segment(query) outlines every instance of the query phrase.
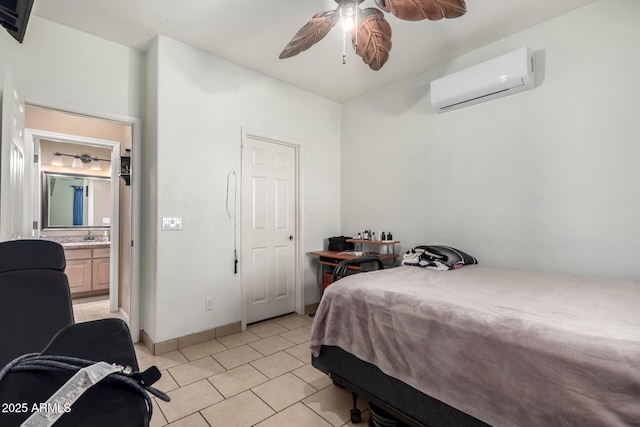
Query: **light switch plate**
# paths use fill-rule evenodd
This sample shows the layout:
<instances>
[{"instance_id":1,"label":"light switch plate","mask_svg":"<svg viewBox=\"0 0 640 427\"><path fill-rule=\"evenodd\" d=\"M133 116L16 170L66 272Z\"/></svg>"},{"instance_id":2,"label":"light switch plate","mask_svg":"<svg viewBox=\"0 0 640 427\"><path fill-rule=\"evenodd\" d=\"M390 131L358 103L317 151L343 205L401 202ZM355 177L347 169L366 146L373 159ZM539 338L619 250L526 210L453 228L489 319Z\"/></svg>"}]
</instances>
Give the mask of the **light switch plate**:
<instances>
[{"instance_id":1,"label":"light switch plate","mask_svg":"<svg viewBox=\"0 0 640 427\"><path fill-rule=\"evenodd\" d=\"M165 231L181 231L182 229L182 218L180 217L163 217L162 226L162 230Z\"/></svg>"}]
</instances>

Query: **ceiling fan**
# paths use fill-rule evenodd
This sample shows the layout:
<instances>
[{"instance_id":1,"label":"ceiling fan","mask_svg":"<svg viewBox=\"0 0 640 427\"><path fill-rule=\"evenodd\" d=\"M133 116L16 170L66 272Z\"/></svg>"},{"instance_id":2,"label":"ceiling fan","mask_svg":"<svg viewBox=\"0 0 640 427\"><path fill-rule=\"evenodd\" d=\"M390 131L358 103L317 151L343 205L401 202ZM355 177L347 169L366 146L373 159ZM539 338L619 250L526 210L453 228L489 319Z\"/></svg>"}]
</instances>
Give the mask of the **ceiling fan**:
<instances>
[{"instance_id":1,"label":"ceiling fan","mask_svg":"<svg viewBox=\"0 0 640 427\"><path fill-rule=\"evenodd\" d=\"M377 8L360 9L359 5L366 0L335 0L338 5L335 10L326 10L318 13L298 31L280 54L279 59L292 57L308 49L327 35L342 17L345 34L350 33L352 44L356 52L371 69L378 70L387 62L391 48L391 28L383 13ZM415 21L427 19L432 20L439 20L443 18L456 18L465 14L466 10L465 0L375 0L377 6L384 11L404 20ZM345 55L343 48L343 64Z\"/></svg>"}]
</instances>

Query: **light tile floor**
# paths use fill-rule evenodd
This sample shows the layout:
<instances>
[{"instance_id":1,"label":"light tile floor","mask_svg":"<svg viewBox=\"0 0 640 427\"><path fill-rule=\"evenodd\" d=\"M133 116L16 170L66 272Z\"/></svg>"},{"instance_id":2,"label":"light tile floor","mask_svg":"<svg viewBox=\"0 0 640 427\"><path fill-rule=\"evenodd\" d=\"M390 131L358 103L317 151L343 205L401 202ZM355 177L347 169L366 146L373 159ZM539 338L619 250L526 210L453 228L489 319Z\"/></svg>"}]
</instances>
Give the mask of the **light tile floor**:
<instances>
[{"instance_id":1,"label":"light tile floor","mask_svg":"<svg viewBox=\"0 0 640 427\"><path fill-rule=\"evenodd\" d=\"M307 316L293 314L251 325L243 332L153 357L143 344L134 344L141 370L155 364L161 371L163 377L154 386L168 394L173 399L169 403L154 399L154 412L151 427L202 427L213 426L236 427L336 427L351 426L349 416L352 405L351 393L334 385L330 379L311 365L308 341L312 319ZM77 322L118 315L108 312L108 300L98 300L73 302ZM363 412L361 426L366 426L368 416L367 403L360 398L357 405Z\"/></svg>"},{"instance_id":2,"label":"light tile floor","mask_svg":"<svg viewBox=\"0 0 640 427\"><path fill-rule=\"evenodd\" d=\"M90 297L73 300L73 308L75 321L76 323L110 317L124 318L120 313L111 313L109 310L109 299L108 295L102 295L100 296Z\"/></svg>"}]
</instances>

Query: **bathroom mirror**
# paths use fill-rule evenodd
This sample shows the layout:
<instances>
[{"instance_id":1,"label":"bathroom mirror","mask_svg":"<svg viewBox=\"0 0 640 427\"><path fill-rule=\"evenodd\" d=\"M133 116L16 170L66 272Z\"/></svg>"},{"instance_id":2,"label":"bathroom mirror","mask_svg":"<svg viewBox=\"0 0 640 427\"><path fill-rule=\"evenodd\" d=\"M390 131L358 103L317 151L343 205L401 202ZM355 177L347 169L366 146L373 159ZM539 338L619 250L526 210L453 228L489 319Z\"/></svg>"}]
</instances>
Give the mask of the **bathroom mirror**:
<instances>
[{"instance_id":1,"label":"bathroom mirror","mask_svg":"<svg viewBox=\"0 0 640 427\"><path fill-rule=\"evenodd\" d=\"M42 176L42 229L69 228L79 228L88 229L95 228L104 229L110 227L111 201L111 178L105 177L43 171Z\"/></svg>"}]
</instances>

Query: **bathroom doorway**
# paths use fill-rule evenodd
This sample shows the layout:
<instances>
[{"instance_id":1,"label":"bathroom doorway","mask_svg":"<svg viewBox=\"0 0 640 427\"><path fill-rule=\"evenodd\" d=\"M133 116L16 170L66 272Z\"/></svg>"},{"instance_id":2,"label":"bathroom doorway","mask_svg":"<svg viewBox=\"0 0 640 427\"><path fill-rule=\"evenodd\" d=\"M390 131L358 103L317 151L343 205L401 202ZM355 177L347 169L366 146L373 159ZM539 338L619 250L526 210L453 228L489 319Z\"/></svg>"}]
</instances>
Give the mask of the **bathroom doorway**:
<instances>
[{"instance_id":1,"label":"bathroom doorway","mask_svg":"<svg viewBox=\"0 0 640 427\"><path fill-rule=\"evenodd\" d=\"M130 156L132 151L133 131L132 124L28 105L25 109L25 142L33 144L35 159L32 181L36 183L33 204L33 237L58 241L63 244L67 258L67 268L77 321L92 320L105 317L119 317L131 324L132 310L140 310L132 302L132 279L133 263L132 244L133 214L131 185L119 178L121 156ZM61 194L66 190L70 195L65 207L75 208L76 212L62 215L56 210L56 217L50 217L55 202L53 194ZM79 214L72 194L74 189L82 195Z\"/></svg>"}]
</instances>

